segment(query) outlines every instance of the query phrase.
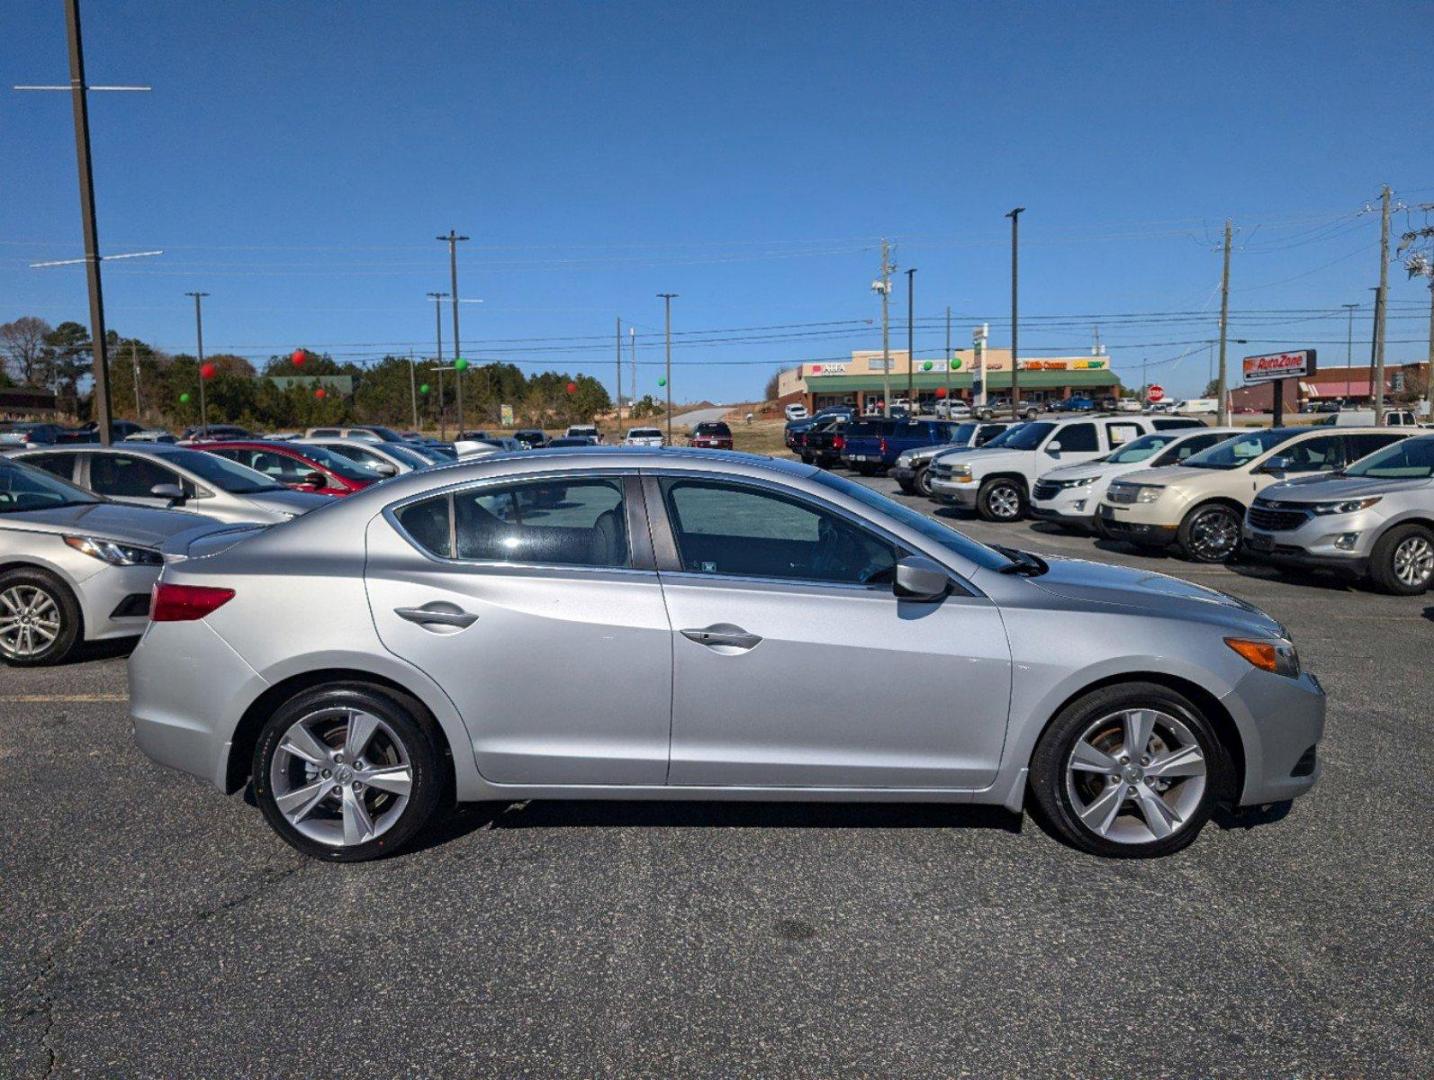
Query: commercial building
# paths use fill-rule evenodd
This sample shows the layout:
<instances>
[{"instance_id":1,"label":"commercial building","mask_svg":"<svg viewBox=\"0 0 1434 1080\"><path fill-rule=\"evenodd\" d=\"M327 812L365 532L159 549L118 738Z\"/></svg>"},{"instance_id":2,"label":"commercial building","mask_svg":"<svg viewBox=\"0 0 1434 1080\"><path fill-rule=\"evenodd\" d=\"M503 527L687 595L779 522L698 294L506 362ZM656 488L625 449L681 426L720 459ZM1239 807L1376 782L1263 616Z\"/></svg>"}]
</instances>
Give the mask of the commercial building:
<instances>
[{"instance_id":1,"label":"commercial building","mask_svg":"<svg viewBox=\"0 0 1434 1080\"><path fill-rule=\"evenodd\" d=\"M1355 406L1372 406L1374 378L1372 366L1332 367L1318 370L1312 375L1281 380L1284 384L1284 405L1286 409L1307 408L1322 402L1341 402ZM1423 396L1427 391L1430 366L1428 361L1402 364L1385 364L1384 387L1386 397L1397 400L1411 400ZM1263 412L1272 410L1274 381L1238 387L1231 392L1231 408L1238 412Z\"/></svg>"},{"instance_id":2,"label":"commercial building","mask_svg":"<svg viewBox=\"0 0 1434 1080\"><path fill-rule=\"evenodd\" d=\"M889 372L884 372L882 351L854 351L849 361L805 363L779 376L779 397L783 403L801 401L810 411L833 405L849 405L863 411L881 408L888 380L893 401L906 398L909 371L918 403L930 410L947 390L953 399L972 401L974 394L973 382L979 378L981 365L976 349L954 350L947 369L940 358L918 359L912 372L906 350L891 350ZM1040 401L1063 399L1078 395L1097 397L1117 394L1121 386L1105 355L1020 359L1019 392L1022 399ZM1012 379L1010 350L987 348L985 352L985 390L987 397L1009 397Z\"/></svg>"}]
</instances>

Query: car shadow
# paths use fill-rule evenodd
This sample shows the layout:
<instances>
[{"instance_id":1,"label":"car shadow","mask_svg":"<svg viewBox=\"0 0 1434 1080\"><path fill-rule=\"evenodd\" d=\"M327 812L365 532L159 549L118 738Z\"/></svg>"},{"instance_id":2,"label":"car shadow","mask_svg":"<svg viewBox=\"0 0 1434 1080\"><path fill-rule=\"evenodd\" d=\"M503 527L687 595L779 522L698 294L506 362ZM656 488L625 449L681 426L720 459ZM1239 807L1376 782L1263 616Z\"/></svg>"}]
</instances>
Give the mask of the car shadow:
<instances>
[{"instance_id":1,"label":"car shadow","mask_svg":"<svg viewBox=\"0 0 1434 1080\"><path fill-rule=\"evenodd\" d=\"M608 800L535 800L531 801L459 804L438 819L413 846L413 851L445 844L477 831L504 829L556 828L603 828L900 829L970 828L997 829L1019 835L1024 817L997 806L935 803L834 803Z\"/></svg>"},{"instance_id":2,"label":"car shadow","mask_svg":"<svg viewBox=\"0 0 1434 1080\"><path fill-rule=\"evenodd\" d=\"M139 641L139 636L80 643L64 660L55 665L61 667L98 660L122 658L126 658L133 652Z\"/></svg>"}]
</instances>

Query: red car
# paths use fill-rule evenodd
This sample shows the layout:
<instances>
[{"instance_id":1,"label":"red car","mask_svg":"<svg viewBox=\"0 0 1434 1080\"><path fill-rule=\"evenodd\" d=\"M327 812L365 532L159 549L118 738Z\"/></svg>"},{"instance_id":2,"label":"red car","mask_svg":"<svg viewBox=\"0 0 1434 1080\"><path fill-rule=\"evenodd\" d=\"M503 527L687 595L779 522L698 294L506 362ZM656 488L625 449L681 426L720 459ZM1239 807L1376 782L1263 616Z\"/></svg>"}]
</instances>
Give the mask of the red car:
<instances>
[{"instance_id":1,"label":"red car","mask_svg":"<svg viewBox=\"0 0 1434 1080\"><path fill-rule=\"evenodd\" d=\"M725 422L718 421L700 422L693 428L689 441L689 447L732 450L734 446L731 430Z\"/></svg>"},{"instance_id":2,"label":"red car","mask_svg":"<svg viewBox=\"0 0 1434 1080\"><path fill-rule=\"evenodd\" d=\"M257 440L196 443L193 448L217 455L260 472L274 481L295 490L334 496L346 496L385 478L383 474L320 446L292 444L280 441Z\"/></svg>"}]
</instances>

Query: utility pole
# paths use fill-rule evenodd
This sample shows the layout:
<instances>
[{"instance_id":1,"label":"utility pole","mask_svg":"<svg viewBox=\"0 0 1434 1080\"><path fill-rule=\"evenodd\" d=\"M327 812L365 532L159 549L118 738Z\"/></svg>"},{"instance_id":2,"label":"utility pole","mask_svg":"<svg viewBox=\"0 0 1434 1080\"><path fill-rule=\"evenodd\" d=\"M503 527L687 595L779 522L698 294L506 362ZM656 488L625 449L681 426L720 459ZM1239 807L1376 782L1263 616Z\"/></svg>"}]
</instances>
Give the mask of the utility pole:
<instances>
[{"instance_id":1,"label":"utility pole","mask_svg":"<svg viewBox=\"0 0 1434 1080\"><path fill-rule=\"evenodd\" d=\"M137 422L143 423L143 417L140 386L140 368L137 350L137 339L131 338L132 352L132 365L133 373Z\"/></svg>"},{"instance_id":2,"label":"utility pole","mask_svg":"<svg viewBox=\"0 0 1434 1080\"><path fill-rule=\"evenodd\" d=\"M1428 356L1428 364L1425 376L1426 419L1434 419L1434 274L1431 274L1429 287L1430 293L1430 318Z\"/></svg>"},{"instance_id":3,"label":"utility pole","mask_svg":"<svg viewBox=\"0 0 1434 1080\"><path fill-rule=\"evenodd\" d=\"M444 376L445 372L456 370L451 366L444 366L440 365L430 369L437 372L439 380L438 390L439 394L439 420L440 428L439 435L440 441L446 441L446 406L444 402Z\"/></svg>"},{"instance_id":4,"label":"utility pole","mask_svg":"<svg viewBox=\"0 0 1434 1080\"><path fill-rule=\"evenodd\" d=\"M666 421L667 441L668 446L673 445L673 434L671 363L671 300L679 295L674 293L658 293L659 297L664 299L665 309L665 344L666 354L665 381L667 417Z\"/></svg>"},{"instance_id":5,"label":"utility pole","mask_svg":"<svg viewBox=\"0 0 1434 1080\"><path fill-rule=\"evenodd\" d=\"M413 424L413 429L416 433L420 430L419 419L415 361L412 348L410 351L410 378Z\"/></svg>"},{"instance_id":6,"label":"utility pole","mask_svg":"<svg viewBox=\"0 0 1434 1080\"><path fill-rule=\"evenodd\" d=\"M1379 345L1381 316L1383 304L1383 289L1377 285L1370 290L1375 292L1373 318L1371 332L1370 371L1370 387L1372 393L1375 389L1374 378ZM1382 394L1378 395L1382 400Z\"/></svg>"},{"instance_id":7,"label":"utility pole","mask_svg":"<svg viewBox=\"0 0 1434 1080\"><path fill-rule=\"evenodd\" d=\"M891 363L889 333L889 298L891 290L890 274L895 268L890 259L890 251L888 241L883 237L882 244L882 263L880 277L873 287L881 294L882 300L883 372L883 416L889 417L891 393L890 388L890 375Z\"/></svg>"},{"instance_id":8,"label":"utility pole","mask_svg":"<svg viewBox=\"0 0 1434 1080\"><path fill-rule=\"evenodd\" d=\"M622 323L620 316L616 318L616 336L615 340L616 348L615 392L614 399L616 422L620 430L622 417L621 403L622 333Z\"/></svg>"},{"instance_id":9,"label":"utility pole","mask_svg":"<svg viewBox=\"0 0 1434 1080\"><path fill-rule=\"evenodd\" d=\"M451 227L448 236L438 236L437 240L448 243L450 256L450 290L453 308L452 314L453 328L453 351L456 365L461 355L459 324L459 298L456 262L456 243L462 241L467 241L470 237L459 235ZM464 431L463 376L462 370L455 370L455 379L457 390L458 432Z\"/></svg>"},{"instance_id":10,"label":"utility pole","mask_svg":"<svg viewBox=\"0 0 1434 1080\"><path fill-rule=\"evenodd\" d=\"M951 388L951 363L952 359L951 340L952 325L951 318L951 308L947 304L946 311L946 334L944 358L945 377L944 382L946 394L945 399L948 404L948 419L950 416Z\"/></svg>"},{"instance_id":11,"label":"utility pole","mask_svg":"<svg viewBox=\"0 0 1434 1080\"><path fill-rule=\"evenodd\" d=\"M1352 366L1353 319L1354 311L1361 305L1355 304L1343 304L1342 307L1346 309L1348 315L1347 338L1347 353L1346 366L1347 368Z\"/></svg>"},{"instance_id":12,"label":"utility pole","mask_svg":"<svg viewBox=\"0 0 1434 1080\"><path fill-rule=\"evenodd\" d=\"M1147 372L1148 370L1148 357L1142 358L1142 381L1140 399L1143 403L1146 399L1149 385Z\"/></svg>"},{"instance_id":13,"label":"utility pole","mask_svg":"<svg viewBox=\"0 0 1434 1080\"><path fill-rule=\"evenodd\" d=\"M914 342L914 277L917 268L909 268L905 271L908 281L908 330L907 339L908 367L907 420L914 423L916 419L916 396L914 388L914 367L915 363Z\"/></svg>"},{"instance_id":14,"label":"utility pole","mask_svg":"<svg viewBox=\"0 0 1434 1080\"><path fill-rule=\"evenodd\" d=\"M441 306L442 300L450 294L443 292L428 292L426 296L434 301L435 309L436 349L436 362L439 373L439 400L440 436L441 440L445 430L446 408L443 392L442 366L443 362Z\"/></svg>"},{"instance_id":15,"label":"utility pole","mask_svg":"<svg viewBox=\"0 0 1434 1080\"><path fill-rule=\"evenodd\" d=\"M1014 209L1006 215L1011 221L1011 376L1011 415L1013 420L1020 420L1018 341L1018 218L1025 208L1019 207Z\"/></svg>"},{"instance_id":16,"label":"utility pole","mask_svg":"<svg viewBox=\"0 0 1434 1080\"><path fill-rule=\"evenodd\" d=\"M201 301L208 293L195 291L184 294L194 298L197 344L197 357L199 373L199 387L201 422L200 429L201 435L207 436L207 412L206 381L203 375L204 355L203 349Z\"/></svg>"},{"instance_id":17,"label":"utility pole","mask_svg":"<svg viewBox=\"0 0 1434 1080\"><path fill-rule=\"evenodd\" d=\"M629 335L631 370L630 419L633 414L638 398L637 362L636 357L636 332L635 327L629 327Z\"/></svg>"},{"instance_id":18,"label":"utility pole","mask_svg":"<svg viewBox=\"0 0 1434 1080\"><path fill-rule=\"evenodd\" d=\"M1386 315L1388 289L1389 235L1392 191L1386 183L1381 190L1381 222L1380 241L1381 259L1379 283L1379 301L1377 309L1375 338L1376 342L1375 370L1371 388L1374 394L1375 425L1380 426L1384 423L1385 357Z\"/></svg>"},{"instance_id":19,"label":"utility pole","mask_svg":"<svg viewBox=\"0 0 1434 1080\"><path fill-rule=\"evenodd\" d=\"M1229 289L1232 236L1232 223L1228 218L1225 223L1223 245L1223 264L1221 284L1221 309L1219 327L1217 390L1218 400L1217 424L1227 426L1230 422L1228 403L1227 362L1227 342Z\"/></svg>"}]
</instances>

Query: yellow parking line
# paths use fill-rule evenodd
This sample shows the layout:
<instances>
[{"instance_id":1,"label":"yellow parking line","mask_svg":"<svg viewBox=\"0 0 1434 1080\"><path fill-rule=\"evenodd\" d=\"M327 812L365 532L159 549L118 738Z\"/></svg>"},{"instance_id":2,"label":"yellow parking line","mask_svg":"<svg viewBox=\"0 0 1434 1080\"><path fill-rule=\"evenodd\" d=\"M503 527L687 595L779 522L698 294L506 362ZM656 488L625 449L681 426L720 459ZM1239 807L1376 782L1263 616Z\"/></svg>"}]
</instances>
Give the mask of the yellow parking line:
<instances>
[{"instance_id":1,"label":"yellow parking line","mask_svg":"<svg viewBox=\"0 0 1434 1080\"><path fill-rule=\"evenodd\" d=\"M121 694L90 694L64 695L32 694L30 695L12 695L0 696L0 703L84 703L125 702L129 696Z\"/></svg>"}]
</instances>

